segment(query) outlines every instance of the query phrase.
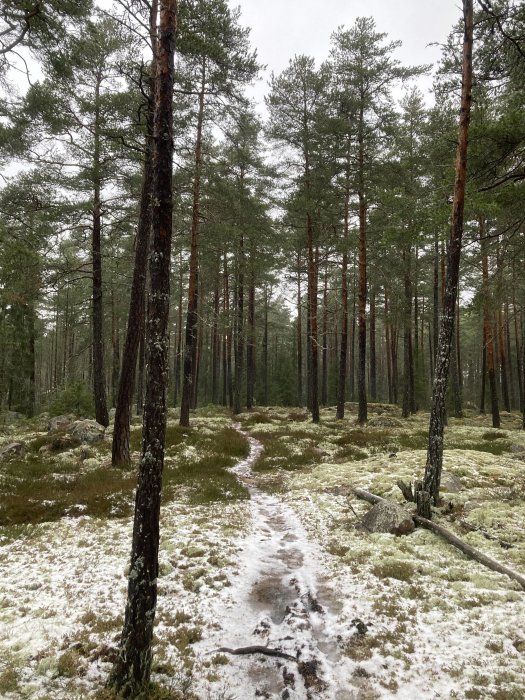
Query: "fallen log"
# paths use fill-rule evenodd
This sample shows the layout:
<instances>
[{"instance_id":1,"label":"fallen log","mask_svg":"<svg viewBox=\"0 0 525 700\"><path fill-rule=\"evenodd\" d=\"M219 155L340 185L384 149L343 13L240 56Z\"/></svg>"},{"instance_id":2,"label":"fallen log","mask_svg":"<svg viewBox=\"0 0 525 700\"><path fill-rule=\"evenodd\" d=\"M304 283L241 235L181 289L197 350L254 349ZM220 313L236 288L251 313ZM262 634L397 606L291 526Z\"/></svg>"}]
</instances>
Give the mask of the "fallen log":
<instances>
[{"instance_id":1,"label":"fallen log","mask_svg":"<svg viewBox=\"0 0 525 700\"><path fill-rule=\"evenodd\" d=\"M218 648L217 651L238 655L261 654L268 656L282 658L292 661L297 662L296 657L276 649L258 645L235 648L222 647Z\"/></svg>"},{"instance_id":2,"label":"fallen log","mask_svg":"<svg viewBox=\"0 0 525 700\"><path fill-rule=\"evenodd\" d=\"M525 590L525 577L472 547L444 527L415 514L412 516L415 523L437 534L450 544L457 548L469 558L474 560L492 570L505 575L515 581ZM386 500L362 489L356 488L352 492L359 498L373 504Z\"/></svg>"}]
</instances>

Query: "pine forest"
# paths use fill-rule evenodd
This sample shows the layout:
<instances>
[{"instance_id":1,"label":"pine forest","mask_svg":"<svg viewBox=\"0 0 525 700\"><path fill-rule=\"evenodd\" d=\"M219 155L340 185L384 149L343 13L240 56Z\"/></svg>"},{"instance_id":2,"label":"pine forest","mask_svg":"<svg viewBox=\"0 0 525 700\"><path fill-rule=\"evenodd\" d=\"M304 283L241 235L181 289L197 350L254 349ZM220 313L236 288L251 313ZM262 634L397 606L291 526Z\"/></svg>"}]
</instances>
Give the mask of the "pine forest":
<instances>
[{"instance_id":1,"label":"pine forest","mask_svg":"<svg viewBox=\"0 0 525 700\"><path fill-rule=\"evenodd\" d=\"M422 4L372 0L369 6L304 2L201 0L0 0L0 699L250 700L473 699L522 700L525 686L525 4L519 0L472 0Z\"/></svg>"}]
</instances>

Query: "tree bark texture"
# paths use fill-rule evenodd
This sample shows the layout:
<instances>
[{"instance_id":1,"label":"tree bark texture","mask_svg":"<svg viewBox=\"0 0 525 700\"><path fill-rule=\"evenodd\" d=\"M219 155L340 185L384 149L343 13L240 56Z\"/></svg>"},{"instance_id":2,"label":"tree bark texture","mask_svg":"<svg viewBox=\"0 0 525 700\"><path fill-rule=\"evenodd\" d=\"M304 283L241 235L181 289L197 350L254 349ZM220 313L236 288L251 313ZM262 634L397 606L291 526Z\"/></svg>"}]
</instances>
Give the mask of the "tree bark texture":
<instances>
[{"instance_id":1,"label":"tree bark texture","mask_svg":"<svg viewBox=\"0 0 525 700\"><path fill-rule=\"evenodd\" d=\"M186 325L183 370L183 379L180 416L180 426L189 426L190 422L189 418L192 399L196 392L193 385L196 380L196 371L195 360L197 347L199 286L198 277L198 245L200 221L200 193L202 162L202 138L204 115L204 106L206 71L205 59L203 59L201 70L201 88L199 94L199 102L197 122L197 130L195 150L195 172L193 184L193 198L188 292L188 304Z\"/></svg>"},{"instance_id":2,"label":"tree bark texture","mask_svg":"<svg viewBox=\"0 0 525 700\"><path fill-rule=\"evenodd\" d=\"M101 121L99 100L100 88L100 79L97 79L95 94L94 155L93 164L93 217L92 240L92 264L93 268L92 279L93 366L93 380L95 415L97 422L105 427L109 426L109 419L107 405L105 383L103 337L103 294L102 271L101 239L102 233L101 194L101 177L100 170L101 166L100 137Z\"/></svg>"},{"instance_id":3,"label":"tree bark texture","mask_svg":"<svg viewBox=\"0 0 525 700\"><path fill-rule=\"evenodd\" d=\"M364 164L365 158L363 138L363 113L362 107L359 122L358 174L359 182L358 188L359 210L358 259L359 280L358 285L358 364L357 377L358 399L358 412L357 423L364 424L367 420L366 370L366 310L367 288L367 243L366 239L367 205L364 184Z\"/></svg>"},{"instance_id":4,"label":"tree bark texture","mask_svg":"<svg viewBox=\"0 0 525 700\"><path fill-rule=\"evenodd\" d=\"M169 337L170 260L172 227L173 99L174 53L177 18L177 0L161 0L157 61L157 85L155 93L154 152L153 244L149 262L151 283L148 308L147 331L148 359L142 445L135 508L130 572L128 580L128 596L122 637L118 656L112 672L112 686L122 697L134 697L148 691L152 658L152 639L157 597L159 522L166 422L166 394L168 383Z\"/></svg>"},{"instance_id":5,"label":"tree bark texture","mask_svg":"<svg viewBox=\"0 0 525 700\"><path fill-rule=\"evenodd\" d=\"M150 18L150 35L153 52L149 84L144 161L139 216L135 245L135 254L127 328L122 358L116 405L112 446L112 465L130 465L131 461L129 446L131 410L137 362L141 336L143 332L147 270L147 260L152 218L151 199L153 183L153 129L154 107L154 83L156 72L155 46L156 38L156 26L158 10L158 0L154 0L151 7Z\"/></svg>"},{"instance_id":6,"label":"tree bark texture","mask_svg":"<svg viewBox=\"0 0 525 700\"><path fill-rule=\"evenodd\" d=\"M454 337L454 324L457 295L463 226L468 139L472 94L473 4L473 0L463 0L464 30L462 66L462 83L459 133L456 157L451 236L449 240L445 290L433 388L429 433L429 439L424 481L424 490L428 492L435 505L438 501L442 467L445 406L451 347Z\"/></svg>"}]
</instances>

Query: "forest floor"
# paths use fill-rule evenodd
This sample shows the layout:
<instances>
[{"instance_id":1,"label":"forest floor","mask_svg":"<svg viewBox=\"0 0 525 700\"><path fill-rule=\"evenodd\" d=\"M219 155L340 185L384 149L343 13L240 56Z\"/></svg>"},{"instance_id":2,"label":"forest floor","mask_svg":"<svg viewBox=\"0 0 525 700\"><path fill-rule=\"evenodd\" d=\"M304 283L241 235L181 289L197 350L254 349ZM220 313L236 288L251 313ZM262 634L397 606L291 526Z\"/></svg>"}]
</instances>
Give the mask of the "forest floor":
<instances>
[{"instance_id":1,"label":"forest floor","mask_svg":"<svg viewBox=\"0 0 525 700\"><path fill-rule=\"evenodd\" d=\"M476 698L523 699L525 673L525 594L516 583L471 561L430 532L418 528L409 536L366 533L355 526L370 506L354 497L351 489L360 487L402 503L396 480L421 477L424 467L428 413L401 420L396 407L372 404L367 427L355 425L355 406L349 403L347 419L336 422L333 409L323 409L320 425L312 425L305 410L271 407L240 415L236 425L225 411L204 408L193 414L191 429L179 428L174 411L169 415L163 503L152 700L246 700L256 698L303 700ZM110 470L110 436L90 447L53 442L47 434L47 416L2 427L0 447L17 439L26 442L27 455L0 464L0 698L111 699L104 687L122 628L136 471ZM468 410L465 419L451 419L446 432L443 484L444 507L434 518L474 547L525 574L525 438L518 415L503 414L503 429L492 430L489 418ZM256 645L279 650L294 659L257 654L235 655L223 650ZM140 424L132 432L133 455L138 458Z\"/></svg>"}]
</instances>

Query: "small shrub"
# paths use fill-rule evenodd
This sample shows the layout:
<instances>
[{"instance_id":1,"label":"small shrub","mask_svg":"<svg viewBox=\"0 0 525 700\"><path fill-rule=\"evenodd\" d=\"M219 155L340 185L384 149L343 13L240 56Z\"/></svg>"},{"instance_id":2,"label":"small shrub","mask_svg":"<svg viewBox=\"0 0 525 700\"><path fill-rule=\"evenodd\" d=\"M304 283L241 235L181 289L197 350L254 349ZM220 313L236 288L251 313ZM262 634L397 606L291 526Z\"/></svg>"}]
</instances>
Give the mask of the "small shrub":
<instances>
[{"instance_id":1,"label":"small shrub","mask_svg":"<svg viewBox=\"0 0 525 700\"><path fill-rule=\"evenodd\" d=\"M73 413L78 416L83 416L90 417L94 416L94 406L92 393L84 382L77 382L67 386L54 396L49 405L49 412L51 416Z\"/></svg>"},{"instance_id":2,"label":"small shrub","mask_svg":"<svg viewBox=\"0 0 525 700\"><path fill-rule=\"evenodd\" d=\"M18 690L19 683L19 679L18 672L13 668L8 668L1 672L0 673L0 696L3 696L8 693L12 693Z\"/></svg>"}]
</instances>

